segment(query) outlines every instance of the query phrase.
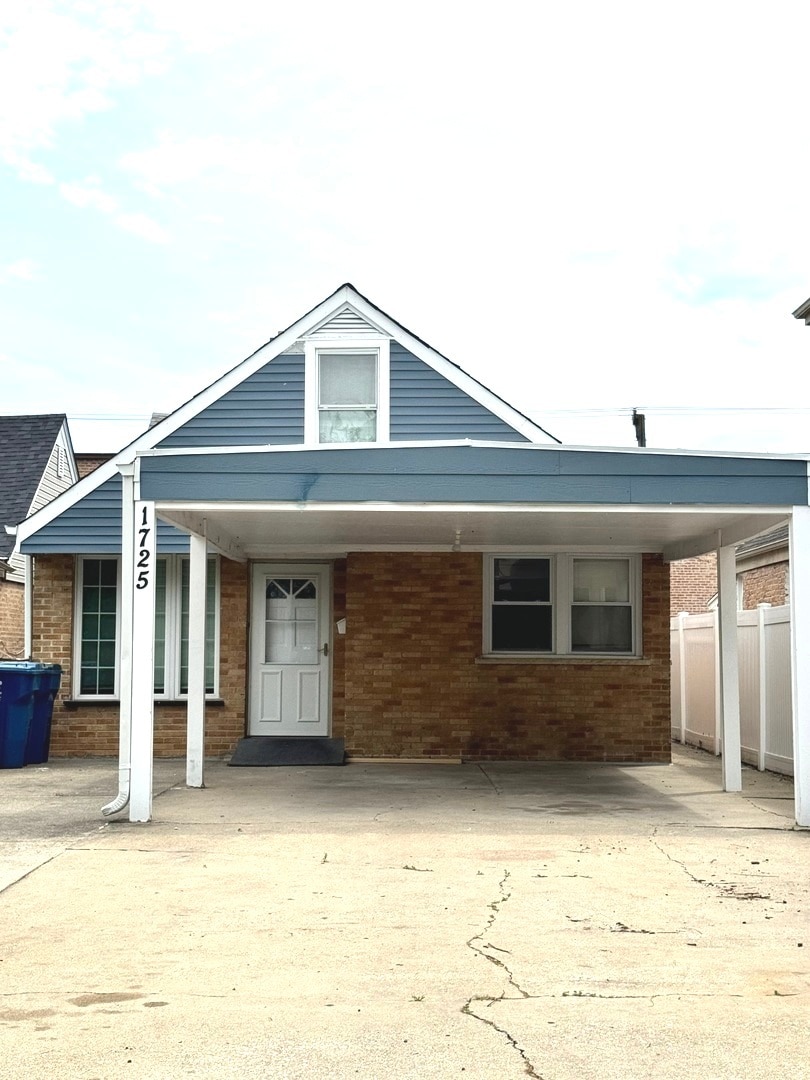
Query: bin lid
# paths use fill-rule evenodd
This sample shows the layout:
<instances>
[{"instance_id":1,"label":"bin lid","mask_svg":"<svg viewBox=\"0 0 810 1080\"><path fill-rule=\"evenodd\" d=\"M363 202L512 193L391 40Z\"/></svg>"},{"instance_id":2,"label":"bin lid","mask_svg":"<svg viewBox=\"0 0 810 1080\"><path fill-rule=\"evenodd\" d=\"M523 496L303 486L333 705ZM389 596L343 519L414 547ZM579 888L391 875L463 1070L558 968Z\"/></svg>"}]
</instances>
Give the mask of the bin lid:
<instances>
[{"instance_id":1,"label":"bin lid","mask_svg":"<svg viewBox=\"0 0 810 1080\"><path fill-rule=\"evenodd\" d=\"M28 661L0 661L0 673L25 672L36 674L48 672L62 672L61 666L57 664L45 664L40 662Z\"/></svg>"}]
</instances>

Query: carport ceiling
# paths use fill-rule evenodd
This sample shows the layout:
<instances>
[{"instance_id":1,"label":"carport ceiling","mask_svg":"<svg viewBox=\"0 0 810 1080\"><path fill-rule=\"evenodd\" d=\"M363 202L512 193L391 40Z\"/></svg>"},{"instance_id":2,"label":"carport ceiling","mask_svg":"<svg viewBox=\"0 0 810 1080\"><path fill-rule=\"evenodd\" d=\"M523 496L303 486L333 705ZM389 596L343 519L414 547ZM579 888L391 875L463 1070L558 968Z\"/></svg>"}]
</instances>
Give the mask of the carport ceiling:
<instances>
[{"instance_id":1,"label":"carport ceiling","mask_svg":"<svg viewBox=\"0 0 810 1080\"><path fill-rule=\"evenodd\" d=\"M500 507L490 510L423 506L379 507L363 509L308 504L295 509L265 506L182 504L158 504L158 516L186 531L199 532L204 521L209 536L228 536L247 558L258 558L280 552L318 551L338 554L350 551L384 549L451 549L459 532L461 549L563 548L613 546L632 551L663 551L671 557L684 557L680 549L693 548L712 550L718 530L724 531L724 543L736 543L785 521L786 512L775 510L699 508L610 509L535 509Z\"/></svg>"}]
</instances>

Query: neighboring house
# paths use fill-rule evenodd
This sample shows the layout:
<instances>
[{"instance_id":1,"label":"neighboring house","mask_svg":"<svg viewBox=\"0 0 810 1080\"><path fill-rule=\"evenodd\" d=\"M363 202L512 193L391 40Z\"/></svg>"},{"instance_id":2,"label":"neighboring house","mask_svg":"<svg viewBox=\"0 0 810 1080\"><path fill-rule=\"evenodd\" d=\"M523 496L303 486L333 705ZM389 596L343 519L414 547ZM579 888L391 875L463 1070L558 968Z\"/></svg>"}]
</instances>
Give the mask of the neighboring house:
<instances>
[{"instance_id":1,"label":"neighboring house","mask_svg":"<svg viewBox=\"0 0 810 1080\"><path fill-rule=\"evenodd\" d=\"M25 560L14 548L14 537L6 531L43 506L75 482L78 477L66 417L62 414L0 416L0 658L17 659L25 656L24 606Z\"/></svg>"},{"instance_id":2,"label":"neighboring house","mask_svg":"<svg viewBox=\"0 0 810 1080\"><path fill-rule=\"evenodd\" d=\"M203 755L228 755L242 736L342 738L351 757L669 762L670 753L669 561L721 549L721 614L734 611L732 546L786 519L808 510L807 463L803 460L630 449L568 448L346 284L251 356L153 427L18 529L21 549L37 561L32 615L36 657L62 664L66 672L54 716L52 751L61 754L121 754L121 791L110 813L129 803L131 820L150 819L152 755L187 754L189 785L202 786ZM725 786L740 785L732 686L724 683Z\"/></svg>"},{"instance_id":3,"label":"neighboring house","mask_svg":"<svg viewBox=\"0 0 810 1080\"><path fill-rule=\"evenodd\" d=\"M788 525L784 524L739 545L736 552L737 603L740 610L754 609L762 602L778 607L789 602L789 548ZM674 616L682 612L701 614L717 607L717 561L715 552L694 558L673 563L670 569L670 614Z\"/></svg>"},{"instance_id":4,"label":"neighboring house","mask_svg":"<svg viewBox=\"0 0 810 1080\"><path fill-rule=\"evenodd\" d=\"M74 454L79 478L83 478L91 472L107 461L113 456L109 453L94 453L88 452L78 453Z\"/></svg>"},{"instance_id":5,"label":"neighboring house","mask_svg":"<svg viewBox=\"0 0 810 1080\"><path fill-rule=\"evenodd\" d=\"M786 523L777 528L741 544L737 550L738 601L741 609L754 609L761 603L779 606L788 604L790 597L789 550L789 528Z\"/></svg>"},{"instance_id":6,"label":"neighboring house","mask_svg":"<svg viewBox=\"0 0 810 1080\"><path fill-rule=\"evenodd\" d=\"M717 597L717 560L714 551L693 558L673 562L670 567L670 615L674 616L684 612L695 614L703 613L710 610Z\"/></svg>"}]
</instances>

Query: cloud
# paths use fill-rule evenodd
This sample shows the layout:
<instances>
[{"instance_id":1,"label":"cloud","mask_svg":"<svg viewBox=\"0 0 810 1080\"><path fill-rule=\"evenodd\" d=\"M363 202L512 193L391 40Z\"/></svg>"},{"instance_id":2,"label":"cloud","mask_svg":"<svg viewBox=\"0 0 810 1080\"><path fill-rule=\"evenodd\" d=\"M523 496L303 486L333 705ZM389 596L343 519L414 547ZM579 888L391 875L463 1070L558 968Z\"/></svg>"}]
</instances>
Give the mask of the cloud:
<instances>
[{"instance_id":1,"label":"cloud","mask_svg":"<svg viewBox=\"0 0 810 1080\"><path fill-rule=\"evenodd\" d=\"M26 181L41 183L53 182L49 170L33 159L37 153L51 148L61 127L115 106L115 92L161 70L165 62L166 36L139 24L139 5L113 6L92 1L71 7L51 0L32 0L28 4L4 4L0 19L0 157Z\"/></svg>"},{"instance_id":2,"label":"cloud","mask_svg":"<svg viewBox=\"0 0 810 1080\"><path fill-rule=\"evenodd\" d=\"M4 284L11 281L33 281L40 278L40 268L38 263L33 258L25 257L0 267L0 284Z\"/></svg>"},{"instance_id":3,"label":"cloud","mask_svg":"<svg viewBox=\"0 0 810 1080\"><path fill-rule=\"evenodd\" d=\"M112 214L118 207L118 199L102 191L97 183L87 182L85 184L73 183L63 183L59 185L60 194L69 202L80 208L93 208L105 214Z\"/></svg>"},{"instance_id":4,"label":"cloud","mask_svg":"<svg viewBox=\"0 0 810 1080\"><path fill-rule=\"evenodd\" d=\"M170 238L166 230L151 217L143 213L126 212L121 210L119 199L101 189L99 179L92 177L81 183L63 183L59 185L59 192L70 203L80 208L89 208L111 217L112 221L120 228L152 243L161 244L167 243Z\"/></svg>"},{"instance_id":5,"label":"cloud","mask_svg":"<svg viewBox=\"0 0 810 1080\"><path fill-rule=\"evenodd\" d=\"M121 228L129 232L153 243L160 244L167 243L170 238L166 230L146 214L140 213L126 213L116 215L114 219L116 224Z\"/></svg>"}]
</instances>

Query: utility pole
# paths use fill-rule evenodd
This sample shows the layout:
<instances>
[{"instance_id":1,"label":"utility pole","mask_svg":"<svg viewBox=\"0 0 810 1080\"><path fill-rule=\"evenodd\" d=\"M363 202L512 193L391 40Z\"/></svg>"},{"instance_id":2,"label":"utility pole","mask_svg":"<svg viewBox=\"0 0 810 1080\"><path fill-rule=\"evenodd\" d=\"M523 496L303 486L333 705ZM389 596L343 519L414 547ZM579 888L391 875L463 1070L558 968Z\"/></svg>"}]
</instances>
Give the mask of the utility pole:
<instances>
[{"instance_id":1,"label":"utility pole","mask_svg":"<svg viewBox=\"0 0 810 1080\"><path fill-rule=\"evenodd\" d=\"M632 414L632 420L635 431L637 443L638 447L646 447L645 415L634 408Z\"/></svg>"}]
</instances>

